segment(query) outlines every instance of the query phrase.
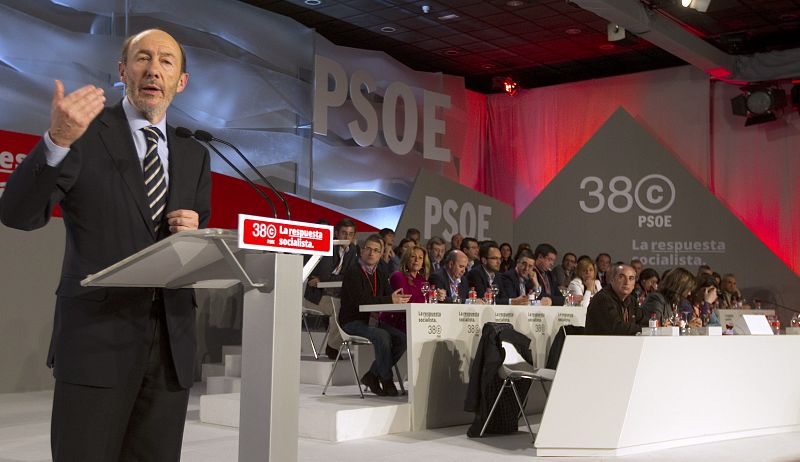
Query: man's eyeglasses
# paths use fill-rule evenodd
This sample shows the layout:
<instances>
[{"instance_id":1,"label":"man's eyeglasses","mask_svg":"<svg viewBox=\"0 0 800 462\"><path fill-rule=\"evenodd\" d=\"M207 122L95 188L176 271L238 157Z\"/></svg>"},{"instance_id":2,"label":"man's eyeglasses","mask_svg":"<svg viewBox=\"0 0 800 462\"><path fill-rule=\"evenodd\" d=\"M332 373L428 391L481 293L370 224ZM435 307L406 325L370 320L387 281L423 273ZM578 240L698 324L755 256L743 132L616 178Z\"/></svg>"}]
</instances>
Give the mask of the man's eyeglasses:
<instances>
[{"instance_id":1,"label":"man's eyeglasses","mask_svg":"<svg viewBox=\"0 0 800 462\"><path fill-rule=\"evenodd\" d=\"M371 254L373 253L378 254L382 252L382 249L373 247L365 247L363 248L366 253Z\"/></svg>"}]
</instances>

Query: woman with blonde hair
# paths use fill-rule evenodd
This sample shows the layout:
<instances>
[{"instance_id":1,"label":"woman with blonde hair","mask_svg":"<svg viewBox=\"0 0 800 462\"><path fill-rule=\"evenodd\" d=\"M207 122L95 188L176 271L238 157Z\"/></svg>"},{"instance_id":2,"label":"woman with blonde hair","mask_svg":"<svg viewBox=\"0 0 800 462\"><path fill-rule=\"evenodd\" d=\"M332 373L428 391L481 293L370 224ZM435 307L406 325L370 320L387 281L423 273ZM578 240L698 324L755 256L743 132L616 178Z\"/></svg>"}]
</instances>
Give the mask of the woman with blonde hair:
<instances>
[{"instance_id":1,"label":"woman with blonde hair","mask_svg":"<svg viewBox=\"0 0 800 462\"><path fill-rule=\"evenodd\" d=\"M568 289L569 293L574 301L581 301L584 306L588 304L589 298L601 290L602 286L597 276L597 272L595 262L590 258L582 258L578 260L575 272L576 276L569 284Z\"/></svg>"},{"instance_id":2,"label":"woman with blonde hair","mask_svg":"<svg viewBox=\"0 0 800 462\"><path fill-rule=\"evenodd\" d=\"M391 274L389 281L393 291L398 289L402 289L403 293L412 295L408 303L424 303L427 295L423 293L422 286L427 283L430 272L430 264L427 251L424 247L420 246L409 247L403 254L400 261L399 270ZM384 322L405 332L406 327L405 322L406 317L404 312L382 312L379 318L381 322Z\"/></svg>"}]
</instances>

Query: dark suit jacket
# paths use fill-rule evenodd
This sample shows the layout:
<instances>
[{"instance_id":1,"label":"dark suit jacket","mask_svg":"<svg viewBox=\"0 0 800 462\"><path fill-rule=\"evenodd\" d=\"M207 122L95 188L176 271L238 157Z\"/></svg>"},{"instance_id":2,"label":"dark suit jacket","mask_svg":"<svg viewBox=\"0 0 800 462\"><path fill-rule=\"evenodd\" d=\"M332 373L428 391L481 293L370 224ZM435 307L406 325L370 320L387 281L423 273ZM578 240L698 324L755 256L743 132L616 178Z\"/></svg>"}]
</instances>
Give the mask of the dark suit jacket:
<instances>
[{"instance_id":1,"label":"dark suit jacket","mask_svg":"<svg viewBox=\"0 0 800 462\"><path fill-rule=\"evenodd\" d=\"M428 283L435 284L438 289L443 289L448 293L443 303L452 303L453 299L451 295L450 286L450 280L445 268L441 266L438 271L432 273L429 277ZM458 289L458 296L462 304L469 297L469 285L465 276L462 276Z\"/></svg>"},{"instance_id":2,"label":"dark suit jacket","mask_svg":"<svg viewBox=\"0 0 800 462\"><path fill-rule=\"evenodd\" d=\"M42 140L10 177L0 203L0 220L9 227L25 230L40 228L48 222L54 205L60 204L66 231L66 247L59 286L48 363L53 368L56 379L72 383L103 387L113 387L124 383L133 364L139 359L151 310L154 290L147 288L114 288L80 287L80 280L144 248L169 234L168 227L163 225L159 236L152 231L141 166L123 109L121 103L111 108L107 108L93 121L84 135L72 145L69 153L58 167L46 165L45 146ZM167 136L169 148L169 185L166 211L189 209L199 213L200 227L206 227L210 214L210 176L208 151L194 140L176 137L172 127L168 127ZM195 348L195 313L194 292L190 289L165 290L163 296L170 346L179 383L185 388L192 385Z\"/></svg>"},{"instance_id":3,"label":"dark suit jacket","mask_svg":"<svg viewBox=\"0 0 800 462\"><path fill-rule=\"evenodd\" d=\"M477 293L477 298L483 298L486 291L490 284L488 276L482 265L477 264L466 274L466 278L470 286L475 288ZM498 277L500 273L496 273L494 280L496 286L499 282Z\"/></svg>"},{"instance_id":4,"label":"dark suit jacket","mask_svg":"<svg viewBox=\"0 0 800 462\"><path fill-rule=\"evenodd\" d=\"M499 291L498 298L496 302L498 304L508 304L510 299L515 298L521 295L527 295L533 288L533 284L531 280L526 278L524 281L525 289L525 293L520 293L519 283L516 269L512 269L499 275L498 283Z\"/></svg>"},{"instance_id":5,"label":"dark suit jacket","mask_svg":"<svg viewBox=\"0 0 800 462\"><path fill-rule=\"evenodd\" d=\"M639 322L642 317L636 310L634 297L630 295L624 300L620 299L610 286L601 290L592 297L587 309L585 331L586 335L636 335L640 330ZM628 323L624 319L627 312Z\"/></svg>"},{"instance_id":6,"label":"dark suit jacket","mask_svg":"<svg viewBox=\"0 0 800 462\"><path fill-rule=\"evenodd\" d=\"M543 277L547 278L550 289L549 293L546 288L547 286L539 271L534 271L534 274L536 274L537 280L542 289L542 292L539 298L546 297L551 298L553 306L562 306L566 299L560 293L552 271L547 271L543 273Z\"/></svg>"},{"instance_id":7,"label":"dark suit jacket","mask_svg":"<svg viewBox=\"0 0 800 462\"><path fill-rule=\"evenodd\" d=\"M321 282L342 281L344 272L352 265L357 263L359 256L359 250L358 246L351 244L348 248L344 256L341 270L338 275L331 274L337 267L340 259L339 254L339 246L335 247L333 255L322 257L310 275L318 277ZM314 303L318 304L327 290L315 287L306 286L304 294L304 298ZM338 295L339 290L334 291Z\"/></svg>"},{"instance_id":8,"label":"dark suit jacket","mask_svg":"<svg viewBox=\"0 0 800 462\"><path fill-rule=\"evenodd\" d=\"M375 304L392 304L392 292L388 277L380 268L376 268L374 276L368 277L362 269L359 263L355 262L344 271L341 295L341 307L338 316L339 324L344 328L349 322L356 321L369 322L370 312L360 312L360 305ZM375 292L373 296L373 282Z\"/></svg>"}]
</instances>

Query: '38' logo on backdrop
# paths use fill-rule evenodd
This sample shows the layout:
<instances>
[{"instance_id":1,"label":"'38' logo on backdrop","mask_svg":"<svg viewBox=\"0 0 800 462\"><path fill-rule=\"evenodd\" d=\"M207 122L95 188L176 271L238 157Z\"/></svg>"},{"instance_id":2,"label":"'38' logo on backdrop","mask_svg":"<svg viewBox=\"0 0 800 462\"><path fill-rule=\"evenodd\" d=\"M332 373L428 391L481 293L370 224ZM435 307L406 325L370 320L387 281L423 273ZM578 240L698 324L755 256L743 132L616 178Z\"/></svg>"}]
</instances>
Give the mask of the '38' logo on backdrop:
<instances>
[{"instance_id":1,"label":"'38' logo on backdrop","mask_svg":"<svg viewBox=\"0 0 800 462\"><path fill-rule=\"evenodd\" d=\"M591 214L602 212L606 208L612 212L621 214L630 212L636 206L643 214L638 216L637 223L639 227L657 228L672 227L671 215L662 215L674 205L677 194L674 183L667 177L661 174L653 173L643 177L634 184L632 179L626 176L615 176L606 183L602 178L595 176L587 176L582 179L579 186L586 196L578 201L578 205L583 212Z\"/></svg>"}]
</instances>

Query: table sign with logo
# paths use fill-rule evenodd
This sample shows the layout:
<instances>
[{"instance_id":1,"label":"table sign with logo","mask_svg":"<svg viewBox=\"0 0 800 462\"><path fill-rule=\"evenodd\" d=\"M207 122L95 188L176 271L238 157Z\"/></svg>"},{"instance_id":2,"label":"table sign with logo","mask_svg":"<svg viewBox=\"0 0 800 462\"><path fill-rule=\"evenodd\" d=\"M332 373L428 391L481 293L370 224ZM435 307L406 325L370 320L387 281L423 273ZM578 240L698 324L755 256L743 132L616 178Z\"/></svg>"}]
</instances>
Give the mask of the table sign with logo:
<instances>
[{"instance_id":1,"label":"table sign with logo","mask_svg":"<svg viewBox=\"0 0 800 462\"><path fill-rule=\"evenodd\" d=\"M261 250L277 252L329 256L333 254L333 227L329 225L322 225L302 222L240 214L238 227L239 233L239 247L244 249Z\"/></svg>"}]
</instances>

